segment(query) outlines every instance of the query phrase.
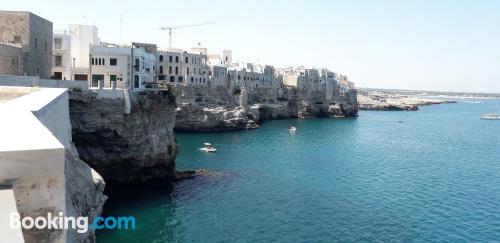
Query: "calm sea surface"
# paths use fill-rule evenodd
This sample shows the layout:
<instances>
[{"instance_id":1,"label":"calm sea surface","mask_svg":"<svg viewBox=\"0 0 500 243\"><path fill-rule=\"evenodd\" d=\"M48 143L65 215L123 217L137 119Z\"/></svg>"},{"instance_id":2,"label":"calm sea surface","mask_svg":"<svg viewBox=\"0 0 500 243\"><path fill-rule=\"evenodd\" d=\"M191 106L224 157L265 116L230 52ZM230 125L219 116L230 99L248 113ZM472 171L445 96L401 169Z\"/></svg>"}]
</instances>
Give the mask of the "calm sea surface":
<instances>
[{"instance_id":1,"label":"calm sea surface","mask_svg":"<svg viewBox=\"0 0 500 243\"><path fill-rule=\"evenodd\" d=\"M345 119L283 120L266 122L257 130L222 133L192 134L177 134L181 150L176 163L179 170L207 168L208 174L170 186L158 183L140 187L130 186L120 192L112 191L110 201L106 204L105 214L118 216L131 215L137 218L137 230L102 231L98 233L98 242L289 242L372 241L500 241L500 121L486 121L478 119L481 114L496 111L495 101L490 100L480 104L462 103L423 107L419 112L389 112L361 111L359 118ZM209 154L196 151L204 142L210 142L218 149L217 153ZM292 125L298 127L295 136L287 129Z\"/></svg>"}]
</instances>

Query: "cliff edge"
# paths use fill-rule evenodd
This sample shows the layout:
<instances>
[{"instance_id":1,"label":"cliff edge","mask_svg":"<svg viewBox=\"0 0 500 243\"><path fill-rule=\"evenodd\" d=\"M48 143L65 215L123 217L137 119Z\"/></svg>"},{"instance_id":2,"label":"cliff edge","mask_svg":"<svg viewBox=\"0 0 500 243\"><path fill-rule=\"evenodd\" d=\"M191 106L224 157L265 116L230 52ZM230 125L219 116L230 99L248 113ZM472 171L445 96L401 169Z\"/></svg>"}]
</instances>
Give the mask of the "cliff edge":
<instances>
[{"instance_id":1,"label":"cliff edge","mask_svg":"<svg viewBox=\"0 0 500 243\"><path fill-rule=\"evenodd\" d=\"M72 126L72 136L81 159L85 161L93 168L102 175L106 182L124 182L143 181L151 179L164 179L175 180L175 158L178 152L178 147L175 141L173 130L175 123L175 94L166 90L150 90L130 92L130 113L123 112L127 97L100 97L97 90L88 92L74 91L70 92L70 115Z\"/></svg>"}]
</instances>

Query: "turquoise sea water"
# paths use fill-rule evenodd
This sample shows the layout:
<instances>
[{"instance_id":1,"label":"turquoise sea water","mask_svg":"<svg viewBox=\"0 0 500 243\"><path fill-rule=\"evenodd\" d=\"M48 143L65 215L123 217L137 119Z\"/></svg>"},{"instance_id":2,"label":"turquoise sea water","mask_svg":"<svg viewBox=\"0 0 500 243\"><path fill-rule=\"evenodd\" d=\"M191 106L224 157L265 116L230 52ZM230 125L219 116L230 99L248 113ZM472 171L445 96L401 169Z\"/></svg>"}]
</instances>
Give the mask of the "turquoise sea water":
<instances>
[{"instance_id":1,"label":"turquoise sea water","mask_svg":"<svg viewBox=\"0 0 500 243\"><path fill-rule=\"evenodd\" d=\"M266 122L257 130L222 133L192 134L177 134L181 150L177 163L178 169L208 169L208 175L169 186L159 183L138 187L128 187L121 196L113 196L106 207L106 215L134 215L137 219L137 229L98 232L98 242L257 242L403 241L500 241L500 121L484 121L479 119L480 113L495 112L495 101L490 100L480 104L460 103L423 107L419 112L389 112L361 111L359 118L345 119L283 120ZM208 154L197 151L203 142L210 142L218 149L217 153ZM295 135L290 134L287 128L293 124L298 129Z\"/></svg>"}]
</instances>

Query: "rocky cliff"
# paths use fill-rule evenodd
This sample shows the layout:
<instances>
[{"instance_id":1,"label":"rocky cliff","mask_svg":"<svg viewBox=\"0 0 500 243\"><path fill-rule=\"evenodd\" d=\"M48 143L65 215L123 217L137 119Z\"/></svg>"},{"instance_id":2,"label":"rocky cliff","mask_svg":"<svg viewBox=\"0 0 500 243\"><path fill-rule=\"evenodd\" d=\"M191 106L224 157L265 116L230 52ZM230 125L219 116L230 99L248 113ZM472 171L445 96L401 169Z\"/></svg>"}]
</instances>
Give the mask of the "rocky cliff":
<instances>
[{"instance_id":1,"label":"rocky cliff","mask_svg":"<svg viewBox=\"0 0 500 243\"><path fill-rule=\"evenodd\" d=\"M88 217L90 223L94 220L94 218L100 215L104 204L107 198L103 193L105 185L103 178L94 170L88 166L85 162L80 159L75 147L72 145L66 152L65 174L66 182L66 205L67 215L77 217ZM91 229L85 233L79 233L72 229L69 229L67 235L67 242L95 242L95 231Z\"/></svg>"},{"instance_id":2,"label":"rocky cliff","mask_svg":"<svg viewBox=\"0 0 500 243\"><path fill-rule=\"evenodd\" d=\"M93 168L102 175L107 182L123 182L142 181L155 178L175 180L175 158L178 152L178 148L175 142L173 130L175 123L175 94L169 91L153 91L131 92L130 114L124 113L124 98L99 98L96 92L82 92L74 91L70 92L70 115L72 126L72 136L81 159L85 161Z\"/></svg>"}]
</instances>

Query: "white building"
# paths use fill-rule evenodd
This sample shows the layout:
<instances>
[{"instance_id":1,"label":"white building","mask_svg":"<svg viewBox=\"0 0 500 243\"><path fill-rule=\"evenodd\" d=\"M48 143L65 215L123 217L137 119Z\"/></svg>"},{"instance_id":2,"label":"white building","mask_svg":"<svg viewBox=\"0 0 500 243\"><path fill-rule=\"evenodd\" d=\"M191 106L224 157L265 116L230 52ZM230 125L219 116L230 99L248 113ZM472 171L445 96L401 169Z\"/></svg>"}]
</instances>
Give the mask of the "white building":
<instances>
[{"instance_id":1,"label":"white building","mask_svg":"<svg viewBox=\"0 0 500 243\"><path fill-rule=\"evenodd\" d=\"M130 46L113 46L109 45L93 46L91 49L91 80L88 85L92 87L97 87L99 81L103 81L104 87L112 87L113 82L116 81L116 87L121 88L142 89L156 82L156 50L146 47L142 44L133 44L134 47Z\"/></svg>"},{"instance_id":2,"label":"white building","mask_svg":"<svg viewBox=\"0 0 500 243\"><path fill-rule=\"evenodd\" d=\"M89 55L91 45L100 45L100 40L98 36L98 31L97 27L89 25L70 25L69 30L56 31L53 36L53 53L52 70L53 78L57 79L76 80L81 80L88 81L90 76L90 62Z\"/></svg>"}]
</instances>

